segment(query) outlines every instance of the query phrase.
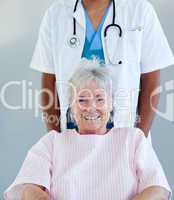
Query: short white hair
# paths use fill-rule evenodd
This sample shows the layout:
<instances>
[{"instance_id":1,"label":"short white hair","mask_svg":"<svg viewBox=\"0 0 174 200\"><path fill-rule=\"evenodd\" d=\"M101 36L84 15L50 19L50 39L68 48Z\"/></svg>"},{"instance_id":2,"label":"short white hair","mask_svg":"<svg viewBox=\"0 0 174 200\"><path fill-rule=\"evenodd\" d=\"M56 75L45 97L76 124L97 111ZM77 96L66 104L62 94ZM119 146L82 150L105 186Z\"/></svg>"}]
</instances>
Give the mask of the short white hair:
<instances>
[{"instance_id":1,"label":"short white hair","mask_svg":"<svg viewBox=\"0 0 174 200\"><path fill-rule=\"evenodd\" d=\"M91 81L97 81L95 82L109 94L107 95L111 95L111 99L113 96L112 79L107 68L106 69L105 65L100 63L100 60L93 58L92 60L88 60L84 58L83 58L79 64L78 68L77 69L73 74L70 80L69 81L70 86L69 89L69 103L70 105L73 101L74 93L74 89L77 89L75 90L82 88L88 83Z\"/></svg>"}]
</instances>

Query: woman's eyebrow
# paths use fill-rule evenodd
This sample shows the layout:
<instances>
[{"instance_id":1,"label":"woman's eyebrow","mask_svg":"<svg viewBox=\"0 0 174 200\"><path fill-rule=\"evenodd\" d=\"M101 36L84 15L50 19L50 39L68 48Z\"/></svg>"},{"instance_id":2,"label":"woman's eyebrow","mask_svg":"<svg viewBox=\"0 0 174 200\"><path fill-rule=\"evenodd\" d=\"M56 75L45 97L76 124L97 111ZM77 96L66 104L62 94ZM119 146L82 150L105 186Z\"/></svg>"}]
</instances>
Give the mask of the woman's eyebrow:
<instances>
[{"instance_id":1,"label":"woman's eyebrow","mask_svg":"<svg viewBox=\"0 0 174 200\"><path fill-rule=\"evenodd\" d=\"M91 98L88 96L82 96L82 95L77 98L85 98L83 99L87 98Z\"/></svg>"},{"instance_id":2,"label":"woman's eyebrow","mask_svg":"<svg viewBox=\"0 0 174 200\"><path fill-rule=\"evenodd\" d=\"M96 97L104 97L106 95L102 93L103 94L98 94L94 96Z\"/></svg>"}]
</instances>

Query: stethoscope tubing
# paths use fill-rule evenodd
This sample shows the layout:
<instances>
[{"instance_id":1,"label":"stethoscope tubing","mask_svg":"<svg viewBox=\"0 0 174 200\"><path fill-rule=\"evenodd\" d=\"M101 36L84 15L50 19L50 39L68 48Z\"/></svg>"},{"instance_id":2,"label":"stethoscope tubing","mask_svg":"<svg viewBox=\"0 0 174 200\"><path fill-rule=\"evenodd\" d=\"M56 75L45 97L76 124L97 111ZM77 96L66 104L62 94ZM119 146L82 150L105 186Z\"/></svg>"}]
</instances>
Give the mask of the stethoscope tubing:
<instances>
[{"instance_id":1,"label":"stethoscope tubing","mask_svg":"<svg viewBox=\"0 0 174 200\"><path fill-rule=\"evenodd\" d=\"M112 0L113 4L113 14L112 23L107 26L104 31L104 37L107 37L107 33L109 29L109 28L114 27L116 27L119 31L119 37L122 37L122 28L120 27L121 26L115 23L116 13L115 4L115 0ZM77 35L76 28L76 20L73 16L73 36L77 37L75 36ZM75 6L74 7L73 12L76 12L79 1L80 0L76 0Z\"/></svg>"},{"instance_id":2,"label":"stethoscope tubing","mask_svg":"<svg viewBox=\"0 0 174 200\"><path fill-rule=\"evenodd\" d=\"M119 33L120 34L118 34L121 39L123 33L122 30L121 26L115 23L116 15L116 13L115 0L112 0L113 6L113 14L112 23L106 26L106 28L104 30L104 38L108 37L107 36L107 33L109 29L109 28L114 27L117 29L118 29ZM73 35L70 39L69 41L69 45L73 48L78 46L79 43L80 45L80 40L77 36L76 25L76 20L74 16L73 18ZM79 1L80 0L76 0L74 7L73 12L76 12ZM116 64L122 64L122 61L120 61ZM111 61L108 62L112 63Z\"/></svg>"}]
</instances>

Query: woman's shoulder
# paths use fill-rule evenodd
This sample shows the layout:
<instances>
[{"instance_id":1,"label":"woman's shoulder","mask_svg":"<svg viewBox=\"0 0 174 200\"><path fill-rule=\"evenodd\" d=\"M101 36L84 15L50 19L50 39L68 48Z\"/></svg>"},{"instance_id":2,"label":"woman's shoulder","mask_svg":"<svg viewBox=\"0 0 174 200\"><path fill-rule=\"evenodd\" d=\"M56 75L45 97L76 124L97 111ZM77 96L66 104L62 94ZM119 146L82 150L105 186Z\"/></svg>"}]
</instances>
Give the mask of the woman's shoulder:
<instances>
[{"instance_id":1,"label":"woman's shoulder","mask_svg":"<svg viewBox=\"0 0 174 200\"><path fill-rule=\"evenodd\" d=\"M49 141L55 140L54 139L57 134L61 134L59 132L55 130L52 130L50 131L45 134L40 138L39 142L43 142L46 143Z\"/></svg>"},{"instance_id":2,"label":"woman's shoulder","mask_svg":"<svg viewBox=\"0 0 174 200\"><path fill-rule=\"evenodd\" d=\"M131 155L133 155L139 145L142 144L142 145L146 143L148 141L144 134L142 130L138 128L131 128L128 127L124 128L115 128L113 129L114 133L118 133L116 134L112 134L115 135L119 135L116 137L116 141L117 139L119 140L119 144L123 146L124 148L128 149Z\"/></svg>"},{"instance_id":3,"label":"woman's shoulder","mask_svg":"<svg viewBox=\"0 0 174 200\"><path fill-rule=\"evenodd\" d=\"M59 132L55 130L52 130L46 133L40 140L41 141L45 143L51 142L52 143L59 138L64 138L66 135L66 137L71 135L75 135L74 132L76 131L69 129L68 131L68 129L62 132Z\"/></svg>"},{"instance_id":4,"label":"woman's shoulder","mask_svg":"<svg viewBox=\"0 0 174 200\"><path fill-rule=\"evenodd\" d=\"M141 129L134 127L125 127L121 128L113 128L113 132L115 136L116 134L125 139L126 140L132 140L130 141L137 140L143 140L145 137L144 133Z\"/></svg>"},{"instance_id":5,"label":"woman's shoulder","mask_svg":"<svg viewBox=\"0 0 174 200\"><path fill-rule=\"evenodd\" d=\"M61 134L60 133L54 130L50 130L52 131L47 132L35 143L34 143L30 149L30 151L36 151L34 150L39 151L40 149L45 150L49 150L53 148L55 139L57 135Z\"/></svg>"},{"instance_id":6,"label":"woman's shoulder","mask_svg":"<svg viewBox=\"0 0 174 200\"><path fill-rule=\"evenodd\" d=\"M123 127L119 128L115 127L113 129L114 132L119 132L127 134L134 134L135 135L136 134L140 135L144 135L143 131L140 129L136 127Z\"/></svg>"}]
</instances>

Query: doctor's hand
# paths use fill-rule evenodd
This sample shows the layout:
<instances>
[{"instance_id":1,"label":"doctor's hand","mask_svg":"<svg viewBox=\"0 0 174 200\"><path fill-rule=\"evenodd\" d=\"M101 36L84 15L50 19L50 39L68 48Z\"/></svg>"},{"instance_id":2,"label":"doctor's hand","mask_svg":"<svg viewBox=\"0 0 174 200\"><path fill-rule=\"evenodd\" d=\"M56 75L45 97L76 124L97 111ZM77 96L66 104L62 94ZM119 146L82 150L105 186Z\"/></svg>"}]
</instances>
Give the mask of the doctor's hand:
<instances>
[{"instance_id":1,"label":"doctor's hand","mask_svg":"<svg viewBox=\"0 0 174 200\"><path fill-rule=\"evenodd\" d=\"M25 184L24 187L22 194L22 199L20 200L51 200L47 192L46 192L44 187L38 185L30 184Z\"/></svg>"},{"instance_id":2,"label":"doctor's hand","mask_svg":"<svg viewBox=\"0 0 174 200\"><path fill-rule=\"evenodd\" d=\"M146 188L144 191L134 197L132 200L169 200L169 196L170 194L167 190L162 187L158 186L153 186Z\"/></svg>"}]
</instances>

